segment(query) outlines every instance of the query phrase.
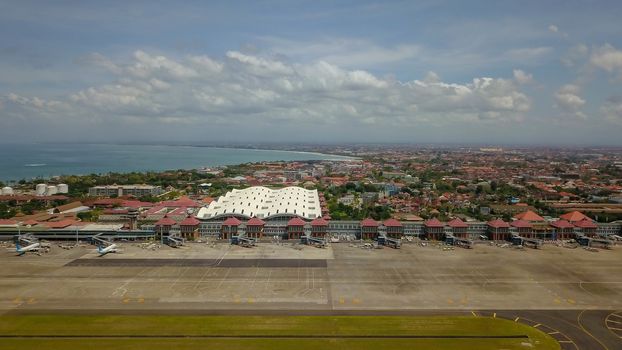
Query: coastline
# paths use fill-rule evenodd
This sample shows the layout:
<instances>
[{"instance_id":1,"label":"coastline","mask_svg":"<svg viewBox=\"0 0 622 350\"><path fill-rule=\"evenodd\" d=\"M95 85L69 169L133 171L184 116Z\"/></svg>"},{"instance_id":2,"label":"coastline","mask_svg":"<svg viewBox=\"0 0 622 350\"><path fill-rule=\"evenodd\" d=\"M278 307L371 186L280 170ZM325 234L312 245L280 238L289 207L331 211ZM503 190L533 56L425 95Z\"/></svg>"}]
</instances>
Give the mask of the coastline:
<instances>
[{"instance_id":1,"label":"coastline","mask_svg":"<svg viewBox=\"0 0 622 350\"><path fill-rule=\"evenodd\" d=\"M187 170L196 170L213 167L228 166L259 162L294 161L355 161L361 159L346 155L297 150L268 149L202 145L141 144L71 143L36 143L16 144L0 144L11 157L0 162L0 181L7 182L34 179L48 179L59 176L117 173L133 173L161 172L180 169ZM200 151L205 150L205 155Z\"/></svg>"}]
</instances>

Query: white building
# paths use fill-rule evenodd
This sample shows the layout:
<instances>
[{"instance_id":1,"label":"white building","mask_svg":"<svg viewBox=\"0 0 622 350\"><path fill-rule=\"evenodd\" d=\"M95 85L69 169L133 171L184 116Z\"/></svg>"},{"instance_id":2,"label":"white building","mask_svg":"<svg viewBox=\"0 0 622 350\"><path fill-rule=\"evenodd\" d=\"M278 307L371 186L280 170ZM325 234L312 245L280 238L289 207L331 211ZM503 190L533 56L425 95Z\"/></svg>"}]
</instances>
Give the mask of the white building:
<instances>
[{"instance_id":1,"label":"white building","mask_svg":"<svg viewBox=\"0 0 622 350\"><path fill-rule=\"evenodd\" d=\"M317 190L309 190L299 187L288 187L280 189L272 189L261 186L257 186L240 190L234 189L216 200L210 203L208 207L201 208L197 214L197 218L206 220L224 218L231 216L237 216L243 218L247 218L256 217L261 219L265 219L286 216L297 216L302 218L311 220L322 216L321 208Z\"/></svg>"}]
</instances>

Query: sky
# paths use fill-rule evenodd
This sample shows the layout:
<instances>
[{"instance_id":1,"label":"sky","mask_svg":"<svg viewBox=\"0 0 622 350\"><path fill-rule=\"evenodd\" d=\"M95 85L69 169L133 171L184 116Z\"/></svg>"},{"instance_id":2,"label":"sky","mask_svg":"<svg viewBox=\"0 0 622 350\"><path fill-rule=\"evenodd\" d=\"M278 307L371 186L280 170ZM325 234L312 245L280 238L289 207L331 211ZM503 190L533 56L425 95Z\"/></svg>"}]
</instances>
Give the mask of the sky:
<instances>
[{"instance_id":1,"label":"sky","mask_svg":"<svg viewBox=\"0 0 622 350\"><path fill-rule=\"evenodd\" d=\"M0 142L42 142L321 143L431 143L549 145L622 145L622 2L614 1L195 1L23 1L0 1Z\"/></svg>"}]
</instances>

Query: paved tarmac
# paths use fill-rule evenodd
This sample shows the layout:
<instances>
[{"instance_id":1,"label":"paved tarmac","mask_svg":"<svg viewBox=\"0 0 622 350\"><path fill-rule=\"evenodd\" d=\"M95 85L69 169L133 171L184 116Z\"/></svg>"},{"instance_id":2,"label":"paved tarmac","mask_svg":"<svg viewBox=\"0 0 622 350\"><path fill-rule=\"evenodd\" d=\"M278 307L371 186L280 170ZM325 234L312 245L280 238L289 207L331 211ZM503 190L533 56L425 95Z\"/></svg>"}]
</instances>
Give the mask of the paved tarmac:
<instances>
[{"instance_id":1,"label":"paved tarmac","mask_svg":"<svg viewBox=\"0 0 622 350\"><path fill-rule=\"evenodd\" d=\"M225 244L190 244L180 249L120 243L121 253L100 257L90 245L65 250L53 244L51 252L40 256L31 254L19 257L9 251L0 252L0 313L76 313L267 314L363 314L367 315L396 314L430 315L443 314L502 317L540 328L558 339L563 349L621 349L622 321L622 251L618 248L596 252L545 245L542 250L504 248L478 245L472 250L458 248L449 251L440 247L406 244L400 249L366 249L355 243L339 243L323 249L292 244L261 244L251 249Z\"/></svg>"}]
</instances>

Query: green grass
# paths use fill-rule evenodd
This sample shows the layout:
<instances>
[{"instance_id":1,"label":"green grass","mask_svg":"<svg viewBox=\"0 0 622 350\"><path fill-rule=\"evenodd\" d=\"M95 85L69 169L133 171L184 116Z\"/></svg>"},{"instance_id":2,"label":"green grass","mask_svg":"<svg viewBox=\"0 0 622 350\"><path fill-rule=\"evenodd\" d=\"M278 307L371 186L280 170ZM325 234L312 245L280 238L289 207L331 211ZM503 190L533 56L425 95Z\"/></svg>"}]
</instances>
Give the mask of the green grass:
<instances>
[{"instance_id":1,"label":"green grass","mask_svg":"<svg viewBox=\"0 0 622 350\"><path fill-rule=\"evenodd\" d=\"M152 316L116 316L32 315L14 316L0 316L0 336L42 336L37 338L0 338L0 349L85 349L192 349L298 349L405 349L409 348L426 349L559 349L559 344L548 335L528 326L507 320L482 317L449 317L443 316L423 317L371 316ZM415 339L397 338L386 339L370 338L342 338L346 336L512 336L525 335L529 338L479 339L419 338ZM238 338L242 336L324 336L321 338ZM82 336L85 338L50 338L50 336ZM227 336L230 338L209 338L209 336ZM146 338L128 338L133 336L142 336Z\"/></svg>"}]
</instances>

